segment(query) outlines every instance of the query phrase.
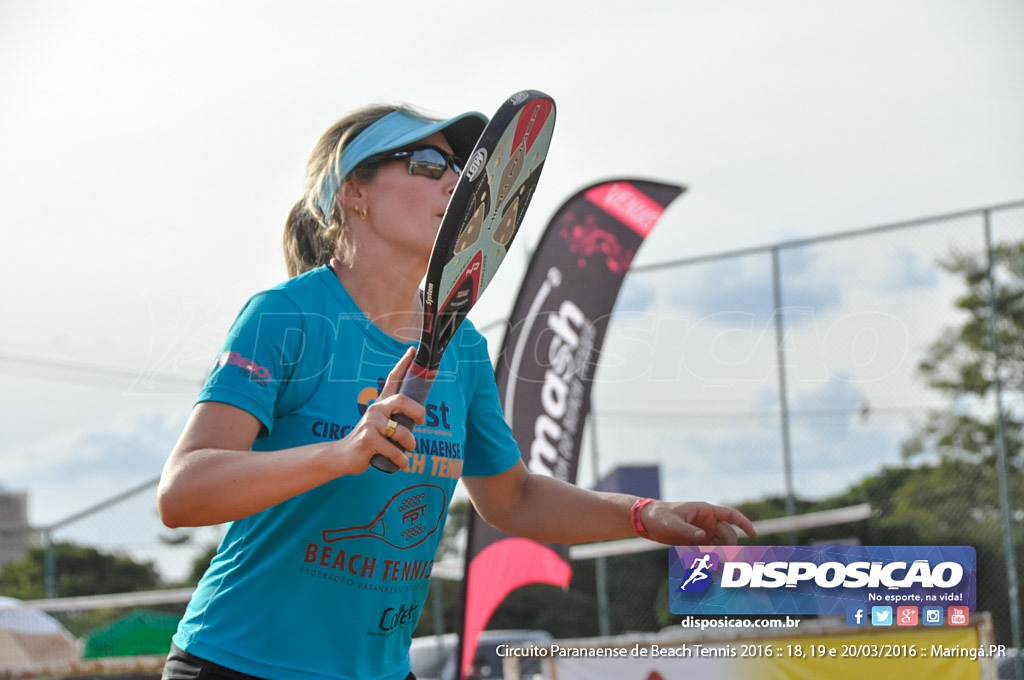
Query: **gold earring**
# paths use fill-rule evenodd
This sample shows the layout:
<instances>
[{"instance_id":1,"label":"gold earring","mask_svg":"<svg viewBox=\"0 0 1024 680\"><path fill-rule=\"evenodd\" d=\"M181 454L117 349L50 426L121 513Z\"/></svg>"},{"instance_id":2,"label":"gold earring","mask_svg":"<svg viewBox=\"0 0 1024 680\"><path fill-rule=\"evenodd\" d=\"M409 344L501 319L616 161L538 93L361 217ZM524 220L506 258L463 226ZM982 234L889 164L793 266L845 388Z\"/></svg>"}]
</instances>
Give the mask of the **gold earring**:
<instances>
[{"instance_id":1,"label":"gold earring","mask_svg":"<svg viewBox=\"0 0 1024 680\"><path fill-rule=\"evenodd\" d=\"M358 214L359 214L362 221L365 221L367 217L368 213L368 209L366 207L362 207L357 209Z\"/></svg>"}]
</instances>

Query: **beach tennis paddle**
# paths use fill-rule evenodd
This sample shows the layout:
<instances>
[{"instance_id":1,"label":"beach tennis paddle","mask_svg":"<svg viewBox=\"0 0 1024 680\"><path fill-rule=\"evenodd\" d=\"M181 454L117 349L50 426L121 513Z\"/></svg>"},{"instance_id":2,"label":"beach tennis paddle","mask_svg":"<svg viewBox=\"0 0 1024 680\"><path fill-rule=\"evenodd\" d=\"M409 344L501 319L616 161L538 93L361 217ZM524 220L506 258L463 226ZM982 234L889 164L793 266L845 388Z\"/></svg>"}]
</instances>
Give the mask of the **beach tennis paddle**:
<instances>
[{"instance_id":1,"label":"beach tennis paddle","mask_svg":"<svg viewBox=\"0 0 1024 680\"><path fill-rule=\"evenodd\" d=\"M400 392L425 405L443 354L459 326L494 276L519 228L537 185L547 154L555 121L555 103L551 97L539 91L525 90L510 96L499 108L483 131L454 189L438 231L428 264L424 292L424 320L419 343L413 363L404 377ZM399 468L383 455L375 454L370 462L375 467L390 474ZM414 424L408 416L397 412L390 417L411 430Z\"/></svg>"}]
</instances>

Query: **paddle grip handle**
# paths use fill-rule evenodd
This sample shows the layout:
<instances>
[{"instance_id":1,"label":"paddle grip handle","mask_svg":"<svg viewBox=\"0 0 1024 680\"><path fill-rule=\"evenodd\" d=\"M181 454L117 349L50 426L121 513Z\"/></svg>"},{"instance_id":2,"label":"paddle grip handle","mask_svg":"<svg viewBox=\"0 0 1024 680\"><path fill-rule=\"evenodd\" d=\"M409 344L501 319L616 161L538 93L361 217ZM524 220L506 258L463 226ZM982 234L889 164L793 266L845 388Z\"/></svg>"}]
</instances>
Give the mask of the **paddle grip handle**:
<instances>
[{"instance_id":1,"label":"paddle grip handle","mask_svg":"<svg viewBox=\"0 0 1024 680\"><path fill-rule=\"evenodd\" d=\"M435 372L430 371L425 375L419 371L414 370L418 366L414 364L404 377L400 390L401 394L407 396L421 404L425 404L434 380L433 379ZM380 454L375 454L371 459L371 465L379 470L390 474L399 470L398 466L388 458ZM391 414L391 419L400 425L412 430L415 425L414 421L405 414L397 411ZM403 447L393 440L388 439L401 449Z\"/></svg>"}]
</instances>

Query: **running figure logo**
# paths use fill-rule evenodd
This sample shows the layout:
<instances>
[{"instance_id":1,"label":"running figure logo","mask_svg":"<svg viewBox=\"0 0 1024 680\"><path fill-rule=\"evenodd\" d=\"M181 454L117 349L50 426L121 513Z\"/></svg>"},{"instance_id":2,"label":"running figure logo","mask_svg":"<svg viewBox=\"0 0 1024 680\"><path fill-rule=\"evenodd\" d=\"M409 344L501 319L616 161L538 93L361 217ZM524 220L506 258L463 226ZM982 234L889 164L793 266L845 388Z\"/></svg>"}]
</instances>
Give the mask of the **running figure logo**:
<instances>
[{"instance_id":1,"label":"running figure logo","mask_svg":"<svg viewBox=\"0 0 1024 680\"><path fill-rule=\"evenodd\" d=\"M686 567L685 578L679 589L680 592L697 593L707 591L712 582L711 573L719 567L719 556L714 553L685 553L682 558Z\"/></svg>"}]
</instances>

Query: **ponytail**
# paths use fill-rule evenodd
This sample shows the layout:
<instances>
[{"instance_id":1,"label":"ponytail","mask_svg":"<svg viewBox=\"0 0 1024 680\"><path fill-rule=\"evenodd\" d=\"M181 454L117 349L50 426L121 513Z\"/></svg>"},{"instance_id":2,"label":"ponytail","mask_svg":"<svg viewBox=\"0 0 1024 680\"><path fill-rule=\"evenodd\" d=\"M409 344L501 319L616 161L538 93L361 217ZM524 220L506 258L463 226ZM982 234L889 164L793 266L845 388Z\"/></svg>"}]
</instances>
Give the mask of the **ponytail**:
<instances>
[{"instance_id":1,"label":"ponytail","mask_svg":"<svg viewBox=\"0 0 1024 680\"><path fill-rule=\"evenodd\" d=\"M308 210L306 199L297 202L290 211L285 223L282 242L285 263L289 278L293 277L324 264L328 264L336 249L336 245L329 237L318 218Z\"/></svg>"}]
</instances>

